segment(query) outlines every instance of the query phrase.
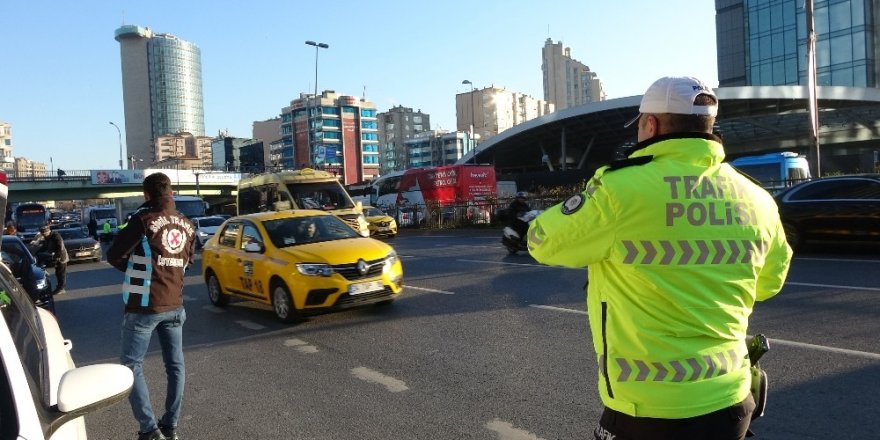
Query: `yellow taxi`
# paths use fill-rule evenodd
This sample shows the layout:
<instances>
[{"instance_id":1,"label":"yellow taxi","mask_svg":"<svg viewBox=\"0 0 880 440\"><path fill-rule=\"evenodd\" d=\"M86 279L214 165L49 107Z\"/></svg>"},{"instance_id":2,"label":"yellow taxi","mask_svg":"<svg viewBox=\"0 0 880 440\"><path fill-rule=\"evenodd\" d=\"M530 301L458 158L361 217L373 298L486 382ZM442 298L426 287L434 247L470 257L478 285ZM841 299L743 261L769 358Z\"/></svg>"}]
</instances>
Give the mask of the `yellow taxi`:
<instances>
[{"instance_id":1,"label":"yellow taxi","mask_svg":"<svg viewBox=\"0 0 880 440\"><path fill-rule=\"evenodd\" d=\"M394 218L388 215L376 207L370 206L363 206L363 210L368 226L370 236L382 236L392 238L396 236L398 231L398 227Z\"/></svg>"},{"instance_id":2,"label":"yellow taxi","mask_svg":"<svg viewBox=\"0 0 880 440\"><path fill-rule=\"evenodd\" d=\"M202 257L202 275L207 285L211 302L217 306L225 306L233 296L270 305L281 322L294 322L304 315L337 310L371 304L388 304L399 296L403 289L403 271L401 262L392 247L378 240L362 236L335 215L317 210L295 210L259 213L229 218L204 246Z\"/></svg>"}]
</instances>

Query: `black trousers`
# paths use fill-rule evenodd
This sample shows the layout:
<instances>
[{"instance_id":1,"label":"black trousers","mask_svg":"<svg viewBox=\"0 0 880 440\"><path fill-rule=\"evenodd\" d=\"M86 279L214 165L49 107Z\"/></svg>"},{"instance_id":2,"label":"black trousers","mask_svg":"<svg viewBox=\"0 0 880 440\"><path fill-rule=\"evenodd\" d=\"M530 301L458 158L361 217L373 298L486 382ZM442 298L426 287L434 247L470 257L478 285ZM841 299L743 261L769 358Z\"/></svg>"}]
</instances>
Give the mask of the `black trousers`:
<instances>
[{"instance_id":1,"label":"black trousers","mask_svg":"<svg viewBox=\"0 0 880 440\"><path fill-rule=\"evenodd\" d=\"M741 440L745 438L750 424L752 414L755 408L755 402L750 394L745 400L730 407L697 417L682 419L666 419L635 417L607 408L603 412L598 426L594 432L595 440L669 440L673 439L690 440Z\"/></svg>"},{"instance_id":2,"label":"black trousers","mask_svg":"<svg viewBox=\"0 0 880 440\"><path fill-rule=\"evenodd\" d=\"M67 263L55 262L55 274L57 282L57 287L56 285L55 291L57 291L65 288L66 282L66 269Z\"/></svg>"}]
</instances>

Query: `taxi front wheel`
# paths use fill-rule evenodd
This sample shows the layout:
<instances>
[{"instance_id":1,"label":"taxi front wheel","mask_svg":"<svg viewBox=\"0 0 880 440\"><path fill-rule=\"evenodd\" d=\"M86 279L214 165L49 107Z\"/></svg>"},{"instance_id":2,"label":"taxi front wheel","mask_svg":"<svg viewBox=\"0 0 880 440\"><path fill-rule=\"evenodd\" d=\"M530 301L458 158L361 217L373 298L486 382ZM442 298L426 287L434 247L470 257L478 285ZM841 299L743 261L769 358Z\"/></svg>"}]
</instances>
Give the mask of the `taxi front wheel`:
<instances>
[{"instance_id":1,"label":"taxi front wheel","mask_svg":"<svg viewBox=\"0 0 880 440\"><path fill-rule=\"evenodd\" d=\"M276 281L272 285L272 303L273 309L277 317L281 322L288 323L293 323L298 321L299 317L289 291L285 285L281 282Z\"/></svg>"},{"instance_id":2,"label":"taxi front wheel","mask_svg":"<svg viewBox=\"0 0 880 440\"><path fill-rule=\"evenodd\" d=\"M209 297L210 300L215 306L222 307L228 304L230 297L222 292L221 286L215 274L211 271L208 275L207 281Z\"/></svg>"}]
</instances>

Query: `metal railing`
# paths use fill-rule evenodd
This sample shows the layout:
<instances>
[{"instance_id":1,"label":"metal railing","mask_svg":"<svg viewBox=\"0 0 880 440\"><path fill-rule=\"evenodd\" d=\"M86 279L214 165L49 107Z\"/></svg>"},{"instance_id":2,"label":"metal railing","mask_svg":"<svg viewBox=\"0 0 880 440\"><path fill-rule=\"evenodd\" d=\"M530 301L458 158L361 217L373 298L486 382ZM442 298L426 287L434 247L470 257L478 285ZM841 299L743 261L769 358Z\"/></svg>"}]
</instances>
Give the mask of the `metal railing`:
<instances>
[{"instance_id":1,"label":"metal railing","mask_svg":"<svg viewBox=\"0 0 880 440\"><path fill-rule=\"evenodd\" d=\"M64 175L53 174L49 172L41 172L28 174L26 173L8 173L7 178L9 182L36 182L59 181L89 181L91 178L91 170L64 170Z\"/></svg>"}]
</instances>

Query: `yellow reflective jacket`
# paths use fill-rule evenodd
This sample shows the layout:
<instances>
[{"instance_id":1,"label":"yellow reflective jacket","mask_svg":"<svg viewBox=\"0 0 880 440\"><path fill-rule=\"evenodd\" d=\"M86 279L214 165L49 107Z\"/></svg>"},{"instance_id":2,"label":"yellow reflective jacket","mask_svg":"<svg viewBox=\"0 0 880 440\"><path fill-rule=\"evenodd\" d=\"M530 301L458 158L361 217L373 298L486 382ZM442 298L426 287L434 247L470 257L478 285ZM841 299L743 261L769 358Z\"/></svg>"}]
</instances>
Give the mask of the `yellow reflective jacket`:
<instances>
[{"instance_id":1,"label":"yellow reflective jacket","mask_svg":"<svg viewBox=\"0 0 880 440\"><path fill-rule=\"evenodd\" d=\"M541 263L569 267L588 267L587 305L593 342L599 365L599 392L605 406L632 416L675 419L702 415L737 404L749 394L750 379L746 345L748 319L755 301L770 298L780 290L787 274L792 252L785 239L776 204L769 194L723 161L725 152L717 136L689 133L649 140L626 160L598 170L583 192L544 212L531 224L527 243L532 256Z\"/></svg>"}]
</instances>

